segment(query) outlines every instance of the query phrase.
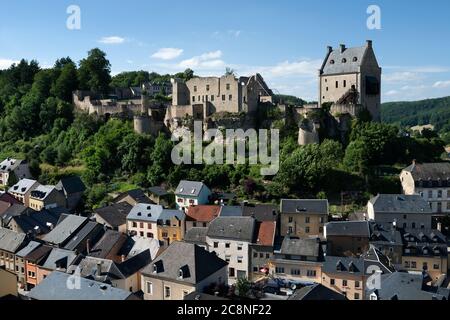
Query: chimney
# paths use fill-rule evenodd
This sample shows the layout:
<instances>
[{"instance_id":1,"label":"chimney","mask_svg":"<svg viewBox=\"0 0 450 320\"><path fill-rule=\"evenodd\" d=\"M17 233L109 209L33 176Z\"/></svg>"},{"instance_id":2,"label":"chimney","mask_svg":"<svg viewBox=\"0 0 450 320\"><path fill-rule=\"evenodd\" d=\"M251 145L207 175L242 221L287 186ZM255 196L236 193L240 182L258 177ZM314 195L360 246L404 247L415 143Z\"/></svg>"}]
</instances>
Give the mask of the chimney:
<instances>
[{"instance_id":1,"label":"chimney","mask_svg":"<svg viewBox=\"0 0 450 320\"><path fill-rule=\"evenodd\" d=\"M99 262L97 264L97 272L96 274L98 277L101 276L102 268L102 264L103 263Z\"/></svg>"},{"instance_id":2,"label":"chimney","mask_svg":"<svg viewBox=\"0 0 450 320\"><path fill-rule=\"evenodd\" d=\"M372 48L372 44L373 44L372 40L368 40L366 41L367 45L368 48Z\"/></svg>"},{"instance_id":3,"label":"chimney","mask_svg":"<svg viewBox=\"0 0 450 320\"><path fill-rule=\"evenodd\" d=\"M343 52L347 49L346 48L345 44L340 44L340 53L345 53Z\"/></svg>"},{"instance_id":4,"label":"chimney","mask_svg":"<svg viewBox=\"0 0 450 320\"><path fill-rule=\"evenodd\" d=\"M327 46L327 54L330 54L333 50L332 46Z\"/></svg>"},{"instance_id":5,"label":"chimney","mask_svg":"<svg viewBox=\"0 0 450 320\"><path fill-rule=\"evenodd\" d=\"M90 253L90 248L91 250L90 245L90 239L87 239L86 246L86 251L88 256Z\"/></svg>"},{"instance_id":6,"label":"chimney","mask_svg":"<svg viewBox=\"0 0 450 320\"><path fill-rule=\"evenodd\" d=\"M438 223L437 224L437 230L440 232L442 232L442 223L440 222Z\"/></svg>"},{"instance_id":7,"label":"chimney","mask_svg":"<svg viewBox=\"0 0 450 320\"><path fill-rule=\"evenodd\" d=\"M121 255L121 262L125 262L126 258L126 256L125 255Z\"/></svg>"}]
</instances>

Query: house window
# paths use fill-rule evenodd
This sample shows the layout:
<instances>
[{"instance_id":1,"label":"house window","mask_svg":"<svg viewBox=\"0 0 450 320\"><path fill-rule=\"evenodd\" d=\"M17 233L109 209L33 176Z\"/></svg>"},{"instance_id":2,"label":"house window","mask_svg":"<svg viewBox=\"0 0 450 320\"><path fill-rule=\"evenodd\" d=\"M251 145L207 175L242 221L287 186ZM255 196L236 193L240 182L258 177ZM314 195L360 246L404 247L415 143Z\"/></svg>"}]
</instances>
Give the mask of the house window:
<instances>
[{"instance_id":1,"label":"house window","mask_svg":"<svg viewBox=\"0 0 450 320\"><path fill-rule=\"evenodd\" d=\"M194 92L197 92L197 86L194 86Z\"/></svg>"},{"instance_id":2,"label":"house window","mask_svg":"<svg viewBox=\"0 0 450 320\"><path fill-rule=\"evenodd\" d=\"M285 271L284 267L276 267L275 270L276 273L280 274L284 274L285 272Z\"/></svg>"},{"instance_id":3,"label":"house window","mask_svg":"<svg viewBox=\"0 0 450 320\"><path fill-rule=\"evenodd\" d=\"M329 87L326 87L326 91L329 91Z\"/></svg>"},{"instance_id":4,"label":"house window","mask_svg":"<svg viewBox=\"0 0 450 320\"><path fill-rule=\"evenodd\" d=\"M330 279L330 283L331 285L335 285L335 279Z\"/></svg>"},{"instance_id":5,"label":"house window","mask_svg":"<svg viewBox=\"0 0 450 320\"><path fill-rule=\"evenodd\" d=\"M235 277L235 269L233 268L229 268L229 277L233 277L231 278Z\"/></svg>"},{"instance_id":6,"label":"house window","mask_svg":"<svg viewBox=\"0 0 450 320\"><path fill-rule=\"evenodd\" d=\"M195 96L193 96L192 99L193 102L195 102Z\"/></svg>"},{"instance_id":7,"label":"house window","mask_svg":"<svg viewBox=\"0 0 450 320\"><path fill-rule=\"evenodd\" d=\"M337 80L336 82L336 88L340 87L339 86L339 84Z\"/></svg>"},{"instance_id":8,"label":"house window","mask_svg":"<svg viewBox=\"0 0 450 320\"><path fill-rule=\"evenodd\" d=\"M254 252L253 257L256 258L258 257L258 253L256 252Z\"/></svg>"},{"instance_id":9,"label":"house window","mask_svg":"<svg viewBox=\"0 0 450 320\"><path fill-rule=\"evenodd\" d=\"M195 222L193 222L193 227L197 227L197 223Z\"/></svg>"},{"instance_id":10,"label":"house window","mask_svg":"<svg viewBox=\"0 0 450 320\"><path fill-rule=\"evenodd\" d=\"M416 262L414 261L412 261L411 264L411 268L415 269L417 266Z\"/></svg>"},{"instance_id":11,"label":"house window","mask_svg":"<svg viewBox=\"0 0 450 320\"><path fill-rule=\"evenodd\" d=\"M422 269L424 270L428 270L428 263L427 262L423 262Z\"/></svg>"},{"instance_id":12,"label":"house window","mask_svg":"<svg viewBox=\"0 0 450 320\"><path fill-rule=\"evenodd\" d=\"M258 267L253 267L253 272L258 272Z\"/></svg>"},{"instance_id":13,"label":"house window","mask_svg":"<svg viewBox=\"0 0 450 320\"><path fill-rule=\"evenodd\" d=\"M310 217L305 217L305 223L310 223Z\"/></svg>"},{"instance_id":14,"label":"house window","mask_svg":"<svg viewBox=\"0 0 450 320\"><path fill-rule=\"evenodd\" d=\"M201 225L203 225L203 227L207 227L207 223L205 222Z\"/></svg>"},{"instance_id":15,"label":"house window","mask_svg":"<svg viewBox=\"0 0 450 320\"><path fill-rule=\"evenodd\" d=\"M320 223L323 224L325 220L324 217L320 217Z\"/></svg>"},{"instance_id":16,"label":"house window","mask_svg":"<svg viewBox=\"0 0 450 320\"><path fill-rule=\"evenodd\" d=\"M293 222L293 217L289 217L288 222L291 223Z\"/></svg>"},{"instance_id":17,"label":"house window","mask_svg":"<svg viewBox=\"0 0 450 320\"><path fill-rule=\"evenodd\" d=\"M434 191L430 190L428 192L428 198L431 198L429 199L433 198L433 192Z\"/></svg>"},{"instance_id":18,"label":"house window","mask_svg":"<svg viewBox=\"0 0 450 320\"><path fill-rule=\"evenodd\" d=\"M165 298L170 298L171 296L171 288L169 286L165 286L164 290L165 294Z\"/></svg>"},{"instance_id":19,"label":"house window","mask_svg":"<svg viewBox=\"0 0 450 320\"><path fill-rule=\"evenodd\" d=\"M343 87L345 88L347 85L347 83L345 79L343 82Z\"/></svg>"},{"instance_id":20,"label":"house window","mask_svg":"<svg viewBox=\"0 0 450 320\"><path fill-rule=\"evenodd\" d=\"M144 228L144 223L142 222L140 222L140 228Z\"/></svg>"},{"instance_id":21,"label":"house window","mask_svg":"<svg viewBox=\"0 0 450 320\"><path fill-rule=\"evenodd\" d=\"M268 253L266 253L266 259L269 259L270 258L270 254Z\"/></svg>"},{"instance_id":22,"label":"house window","mask_svg":"<svg viewBox=\"0 0 450 320\"><path fill-rule=\"evenodd\" d=\"M288 233L291 234L293 233L293 228L292 227L288 227Z\"/></svg>"},{"instance_id":23,"label":"house window","mask_svg":"<svg viewBox=\"0 0 450 320\"><path fill-rule=\"evenodd\" d=\"M137 223L136 222L132 222L132 226L133 228L137 228Z\"/></svg>"},{"instance_id":24,"label":"house window","mask_svg":"<svg viewBox=\"0 0 450 320\"><path fill-rule=\"evenodd\" d=\"M167 232L163 232L162 235L163 238L167 238L168 237L168 233Z\"/></svg>"},{"instance_id":25,"label":"house window","mask_svg":"<svg viewBox=\"0 0 450 320\"><path fill-rule=\"evenodd\" d=\"M243 249L242 244L238 244L237 249L238 251L242 251L242 247Z\"/></svg>"},{"instance_id":26,"label":"house window","mask_svg":"<svg viewBox=\"0 0 450 320\"><path fill-rule=\"evenodd\" d=\"M264 254L262 253L261 252L259 256L261 257L259 258L264 258Z\"/></svg>"},{"instance_id":27,"label":"house window","mask_svg":"<svg viewBox=\"0 0 450 320\"><path fill-rule=\"evenodd\" d=\"M299 269L291 269L291 275L296 276L300 276L301 274L301 270Z\"/></svg>"},{"instance_id":28,"label":"house window","mask_svg":"<svg viewBox=\"0 0 450 320\"><path fill-rule=\"evenodd\" d=\"M229 95L229 101L232 101L232 95Z\"/></svg>"},{"instance_id":29,"label":"house window","mask_svg":"<svg viewBox=\"0 0 450 320\"><path fill-rule=\"evenodd\" d=\"M225 248L230 248L230 243L226 243L225 246Z\"/></svg>"},{"instance_id":30,"label":"house window","mask_svg":"<svg viewBox=\"0 0 450 320\"><path fill-rule=\"evenodd\" d=\"M434 270L439 270L440 269L439 264L434 264L433 267Z\"/></svg>"},{"instance_id":31,"label":"house window","mask_svg":"<svg viewBox=\"0 0 450 320\"><path fill-rule=\"evenodd\" d=\"M416 223L413 222L412 224L412 228L415 229L416 227Z\"/></svg>"},{"instance_id":32,"label":"house window","mask_svg":"<svg viewBox=\"0 0 450 320\"><path fill-rule=\"evenodd\" d=\"M219 243L218 242L214 242L213 244L214 248L218 248Z\"/></svg>"},{"instance_id":33,"label":"house window","mask_svg":"<svg viewBox=\"0 0 450 320\"><path fill-rule=\"evenodd\" d=\"M209 100L214 101L214 95L211 95L211 99Z\"/></svg>"},{"instance_id":34,"label":"house window","mask_svg":"<svg viewBox=\"0 0 450 320\"><path fill-rule=\"evenodd\" d=\"M310 227L306 227L305 229L305 233L310 233Z\"/></svg>"},{"instance_id":35,"label":"house window","mask_svg":"<svg viewBox=\"0 0 450 320\"><path fill-rule=\"evenodd\" d=\"M148 223L147 226L148 229L152 229L152 224L150 223Z\"/></svg>"},{"instance_id":36,"label":"house window","mask_svg":"<svg viewBox=\"0 0 450 320\"><path fill-rule=\"evenodd\" d=\"M347 284L347 280L342 280L342 283L343 287L347 287L348 283Z\"/></svg>"},{"instance_id":37,"label":"house window","mask_svg":"<svg viewBox=\"0 0 450 320\"><path fill-rule=\"evenodd\" d=\"M230 84L226 84L226 90L230 90L231 87Z\"/></svg>"},{"instance_id":38,"label":"house window","mask_svg":"<svg viewBox=\"0 0 450 320\"><path fill-rule=\"evenodd\" d=\"M184 201L184 199L182 198L178 198L177 202L179 203L183 203Z\"/></svg>"},{"instance_id":39,"label":"house window","mask_svg":"<svg viewBox=\"0 0 450 320\"><path fill-rule=\"evenodd\" d=\"M153 295L153 286L152 282L146 282L147 295L148 294Z\"/></svg>"},{"instance_id":40,"label":"house window","mask_svg":"<svg viewBox=\"0 0 450 320\"><path fill-rule=\"evenodd\" d=\"M316 270L307 270L307 276L310 277L316 277Z\"/></svg>"},{"instance_id":41,"label":"house window","mask_svg":"<svg viewBox=\"0 0 450 320\"><path fill-rule=\"evenodd\" d=\"M438 198L442 198L442 190L438 190Z\"/></svg>"},{"instance_id":42,"label":"house window","mask_svg":"<svg viewBox=\"0 0 450 320\"><path fill-rule=\"evenodd\" d=\"M237 257L237 261L238 263L242 263L243 261L243 257Z\"/></svg>"},{"instance_id":43,"label":"house window","mask_svg":"<svg viewBox=\"0 0 450 320\"><path fill-rule=\"evenodd\" d=\"M358 299L360 298L359 293L355 293L354 295L354 299L356 300L360 300Z\"/></svg>"},{"instance_id":44,"label":"house window","mask_svg":"<svg viewBox=\"0 0 450 320\"><path fill-rule=\"evenodd\" d=\"M142 237L144 237L144 232L142 230L140 233L141 238Z\"/></svg>"},{"instance_id":45,"label":"house window","mask_svg":"<svg viewBox=\"0 0 450 320\"><path fill-rule=\"evenodd\" d=\"M222 101L225 101L226 100L226 96L224 95L222 95Z\"/></svg>"},{"instance_id":46,"label":"house window","mask_svg":"<svg viewBox=\"0 0 450 320\"><path fill-rule=\"evenodd\" d=\"M226 257L225 255L225 260L226 262L230 262L231 258L231 256L227 255Z\"/></svg>"},{"instance_id":47,"label":"house window","mask_svg":"<svg viewBox=\"0 0 450 320\"><path fill-rule=\"evenodd\" d=\"M360 286L360 282L359 281L355 281L355 288L359 288Z\"/></svg>"},{"instance_id":48,"label":"house window","mask_svg":"<svg viewBox=\"0 0 450 320\"><path fill-rule=\"evenodd\" d=\"M210 85L206 85L206 91L209 91L210 89Z\"/></svg>"}]
</instances>

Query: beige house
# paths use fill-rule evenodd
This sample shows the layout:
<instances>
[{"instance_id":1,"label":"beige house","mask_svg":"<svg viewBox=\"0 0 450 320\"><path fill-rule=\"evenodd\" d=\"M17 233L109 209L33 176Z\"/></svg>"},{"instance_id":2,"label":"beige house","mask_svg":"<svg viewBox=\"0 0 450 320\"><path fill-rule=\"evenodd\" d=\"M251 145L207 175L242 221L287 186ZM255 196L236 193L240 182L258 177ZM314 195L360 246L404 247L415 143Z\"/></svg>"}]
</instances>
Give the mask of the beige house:
<instances>
[{"instance_id":1,"label":"beige house","mask_svg":"<svg viewBox=\"0 0 450 320\"><path fill-rule=\"evenodd\" d=\"M424 163L422 164L414 162L409 166L401 171L400 178L404 195L419 195L430 204L433 213L440 214L450 213L450 163Z\"/></svg>"},{"instance_id":2,"label":"beige house","mask_svg":"<svg viewBox=\"0 0 450 320\"><path fill-rule=\"evenodd\" d=\"M335 256L343 256L360 255L369 249L369 241L371 234L371 227L369 221L340 221L338 222L330 222L325 225L325 230L324 235L327 241L327 254Z\"/></svg>"},{"instance_id":3,"label":"beige house","mask_svg":"<svg viewBox=\"0 0 450 320\"><path fill-rule=\"evenodd\" d=\"M6 270L2 268L0 268L0 301L3 297L10 296L18 296L18 282L17 275L12 272Z\"/></svg>"},{"instance_id":4,"label":"beige house","mask_svg":"<svg viewBox=\"0 0 450 320\"><path fill-rule=\"evenodd\" d=\"M158 220L163 210L163 206L142 203L138 203L132 208L127 217L127 231L132 234L136 235L140 237L151 238L162 240L158 238L158 225L157 227Z\"/></svg>"},{"instance_id":5,"label":"beige house","mask_svg":"<svg viewBox=\"0 0 450 320\"><path fill-rule=\"evenodd\" d=\"M40 184L36 180L26 179L21 179L14 185L10 188L9 188L8 192L27 207L29 207L29 203L31 192L37 188Z\"/></svg>"},{"instance_id":6,"label":"beige house","mask_svg":"<svg viewBox=\"0 0 450 320\"><path fill-rule=\"evenodd\" d=\"M141 285L144 295L144 300L183 300L185 296L195 291L200 293L205 291L210 285L222 285L227 283L227 263L215 255L196 245L184 242L174 242L158 257L152 263L142 270Z\"/></svg>"},{"instance_id":7,"label":"beige house","mask_svg":"<svg viewBox=\"0 0 450 320\"><path fill-rule=\"evenodd\" d=\"M29 207L36 211L40 211L44 209L47 209L59 207L65 207L66 203L66 199L63 194L54 187L56 186L39 185L35 189L31 191L29 199Z\"/></svg>"},{"instance_id":8,"label":"beige house","mask_svg":"<svg viewBox=\"0 0 450 320\"><path fill-rule=\"evenodd\" d=\"M328 221L328 215L329 209L328 200L301 199L293 200L282 199L281 202L280 216L281 224L281 236L302 237L323 237L324 226Z\"/></svg>"},{"instance_id":9,"label":"beige house","mask_svg":"<svg viewBox=\"0 0 450 320\"><path fill-rule=\"evenodd\" d=\"M16 258L15 254L27 244L27 236L23 233L18 233L4 228L0 228L0 267L4 267L8 271L16 273Z\"/></svg>"},{"instance_id":10,"label":"beige house","mask_svg":"<svg viewBox=\"0 0 450 320\"><path fill-rule=\"evenodd\" d=\"M379 66L372 45L372 41L369 40L363 47L348 48L342 44L336 50L328 46L326 57L319 72L319 106L325 103L332 103L331 113L351 113L354 117L361 109L366 109L371 113L373 121L380 121L381 91L381 74L382 70Z\"/></svg>"}]
</instances>

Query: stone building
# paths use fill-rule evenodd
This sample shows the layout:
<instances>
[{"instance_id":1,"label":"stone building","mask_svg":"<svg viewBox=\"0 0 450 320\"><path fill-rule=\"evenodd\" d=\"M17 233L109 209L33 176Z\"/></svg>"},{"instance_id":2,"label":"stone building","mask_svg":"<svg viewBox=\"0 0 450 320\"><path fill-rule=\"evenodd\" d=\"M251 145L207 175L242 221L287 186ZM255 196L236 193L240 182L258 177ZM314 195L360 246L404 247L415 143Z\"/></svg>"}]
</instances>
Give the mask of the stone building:
<instances>
[{"instance_id":1,"label":"stone building","mask_svg":"<svg viewBox=\"0 0 450 320\"><path fill-rule=\"evenodd\" d=\"M372 45L372 41L368 40L365 46L353 48L347 48L342 43L338 49L327 47L327 54L319 72L319 104L321 107L323 103L332 103L331 113L351 113L354 117L360 111L365 108L369 111L374 121L380 121L381 87L381 74L382 70L379 66Z\"/></svg>"}]
</instances>

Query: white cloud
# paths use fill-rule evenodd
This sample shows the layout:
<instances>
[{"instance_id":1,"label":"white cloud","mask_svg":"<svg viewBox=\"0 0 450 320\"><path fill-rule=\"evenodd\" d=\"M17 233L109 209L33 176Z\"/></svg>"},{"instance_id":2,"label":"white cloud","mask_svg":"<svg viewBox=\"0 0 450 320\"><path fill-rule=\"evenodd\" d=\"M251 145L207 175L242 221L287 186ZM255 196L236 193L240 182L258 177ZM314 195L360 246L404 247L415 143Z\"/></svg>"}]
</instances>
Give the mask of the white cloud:
<instances>
[{"instance_id":1,"label":"white cloud","mask_svg":"<svg viewBox=\"0 0 450 320\"><path fill-rule=\"evenodd\" d=\"M125 38L124 38L117 36L111 36L107 37L102 37L99 41L100 43L105 44L121 44L125 42Z\"/></svg>"},{"instance_id":2,"label":"white cloud","mask_svg":"<svg viewBox=\"0 0 450 320\"><path fill-rule=\"evenodd\" d=\"M135 62L132 60L127 60L125 61L129 64L133 64Z\"/></svg>"},{"instance_id":3,"label":"white cloud","mask_svg":"<svg viewBox=\"0 0 450 320\"><path fill-rule=\"evenodd\" d=\"M387 96L395 96L399 94L399 91L395 90L391 90L387 92L384 94Z\"/></svg>"},{"instance_id":4,"label":"white cloud","mask_svg":"<svg viewBox=\"0 0 450 320\"><path fill-rule=\"evenodd\" d=\"M450 87L450 80L448 81L438 81L433 84L433 88L440 88L438 89L446 88Z\"/></svg>"},{"instance_id":5,"label":"white cloud","mask_svg":"<svg viewBox=\"0 0 450 320\"><path fill-rule=\"evenodd\" d=\"M152 58L164 60L172 60L178 57L182 54L184 50L183 49L175 48L161 48L151 56Z\"/></svg>"},{"instance_id":6,"label":"white cloud","mask_svg":"<svg viewBox=\"0 0 450 320\"><path fill-rule=\"evenodd\" d=\"M240 30L229 30L228 32L231 36L236 37L236 38L240 36L242 31Z\"/></svg>"},{"instance_id":7,"label":"white cloud","mask_svg":"<svg viewBox=\"0 0 450 320\"><path fill-rule=\"evenodd\" d=\"M383 79L381 80L388 82L404 82L420 80L422 78L421 77L418 73L406 71L404 72L396 72L388 74L382 75Z\"/></svg>"},{"instance_id":8,"label":"white cloud","mask_svg":"<svg viewBox=\"0 0 450 320\"><path fill-rule=\"evenodd\" d=\"M201 55L192 57L192 58L181 61L178 65L178 67L184 69L188 68L195 69L206 69L217 68L225 66L225 62L219 58L223 57L222 56L222 51L218 50L216 51L208 52Z\"/></svg>"},{"instance_id":9,"label":"white cloud","mask_svg":"<svg viewBox=\"0 0 450 320\"><path fill-rule=\"evenodd\" d=\"M3 69L7 69L13 64L17 64L20 62L16 60L6 59L1 59L0 57L0 70Z\"/></svg>"},{"instance_id":10,"label":"white cloud","mask_svg":"<svg viewBox=\"0 0 450 320\"><path fill-rule=\"evenodd\" d=\"M321 60L303 60L301 61L297 61L293 62L285 61L273 66L266 67L262 68L262 72L267 74L270 77L277 77L297 75L302 76L317 76L320 66L322 62Z\"/></svg>"}]
</instances>

